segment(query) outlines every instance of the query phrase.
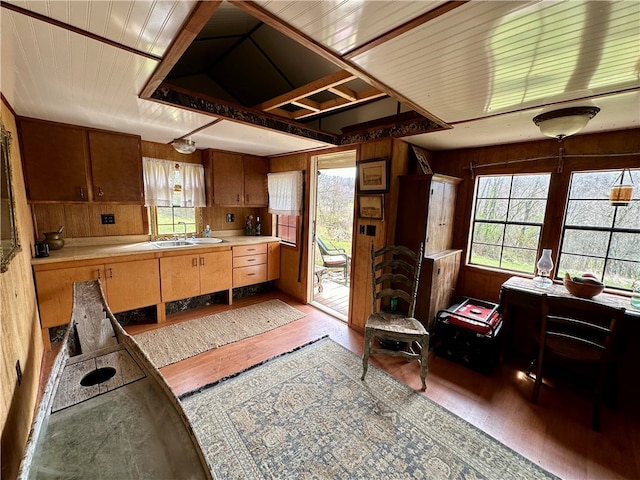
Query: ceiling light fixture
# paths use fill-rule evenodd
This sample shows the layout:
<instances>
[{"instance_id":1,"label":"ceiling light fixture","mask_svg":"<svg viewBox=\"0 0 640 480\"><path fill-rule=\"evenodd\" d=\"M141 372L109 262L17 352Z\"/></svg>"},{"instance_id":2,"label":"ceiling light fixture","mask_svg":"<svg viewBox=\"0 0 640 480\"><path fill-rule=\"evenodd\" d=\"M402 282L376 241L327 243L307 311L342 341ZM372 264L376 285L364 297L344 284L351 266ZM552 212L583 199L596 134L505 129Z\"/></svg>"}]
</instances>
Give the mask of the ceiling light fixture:
<instances>
[{"instance_id":1,"label":"ceiling light fixture","mask_svg":"<svg viewBox=\"0 0 640 480\"><path fill-rule=\"evenodd\" d=\"M587 124L601 109L594 106L579 106L577 107L571 107L547 112L540 114L533 118L533 122L539 127L542 134L549 137L561 140L568 136L573 135L581 131Z\"/></svg>"},{"instance_id":2,"label":"ceiling light fixture","mask_svg":"<svg viewBox=\"0 0 640 480\"><path fill-rule=\"evenodd\" d=\"M195 142L189 139L183 138L173 140L172 145L177 152L184 154L190 154L196 151Z\"/></svg>"}]
</instances>

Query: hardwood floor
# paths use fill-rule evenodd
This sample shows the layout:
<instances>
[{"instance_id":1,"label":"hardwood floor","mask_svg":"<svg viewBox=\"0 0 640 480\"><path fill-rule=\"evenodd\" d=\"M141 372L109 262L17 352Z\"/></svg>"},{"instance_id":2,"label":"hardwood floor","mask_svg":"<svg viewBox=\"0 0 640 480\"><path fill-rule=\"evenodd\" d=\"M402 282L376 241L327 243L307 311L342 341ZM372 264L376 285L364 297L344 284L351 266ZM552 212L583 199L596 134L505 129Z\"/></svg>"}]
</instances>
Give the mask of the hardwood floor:
<instances>
[{"instance_id":1,"label":"hardwood floor","mask_svg":"<svg viewBox=\"0 0 640 480\"><path fill-rule=\"evenodd\" d=\"M432 354L425 395L549 471L565 479L640 479L640 420L636 414L618 412L603 408L602 433L591 431L591 405L589 399L559 385L543 389L537 406L529 401L533 384L514 364L502 364L489 377ZM301 304L278 291L236 301L233 306L219 305L173 316L168 323L185 321L207 314L260 302L270 298L279 298L306 313L305 317L275 330L212 350L161 369L168 382L178 395L228 376L326 335L359 355L362 354L363 337L344 323L308 305ZM385 356L378 356L371 359L374 364L416 389L420 388L418 363ZM160 326L151 324L126 327L132 335Z\"/></svg>"}]
</instances>

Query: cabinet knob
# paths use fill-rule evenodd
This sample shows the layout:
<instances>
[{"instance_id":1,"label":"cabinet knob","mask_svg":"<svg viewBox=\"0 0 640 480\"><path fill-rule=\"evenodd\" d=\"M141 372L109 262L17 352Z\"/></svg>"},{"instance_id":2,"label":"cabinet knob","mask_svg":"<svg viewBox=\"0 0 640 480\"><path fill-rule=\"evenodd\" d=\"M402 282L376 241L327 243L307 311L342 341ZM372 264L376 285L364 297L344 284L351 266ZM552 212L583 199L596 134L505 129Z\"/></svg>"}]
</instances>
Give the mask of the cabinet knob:
<instances>
[{"instance_id":1,"label":"cabinet knob","mask_svg":"<svg viewBox=\"0 0 640 480\"><path fill-rule=\"evenodd\" d=\"M203 266L205 265L205 261L204 257L200 257L200 265Z\"/></svg>"},{"instance_id":2,"label":"cabinet knob","mask_svg":"<svg viewBox=\"0 0 640 480\"><path fill-rule=\"evenodd\" d=\"M247 194L245 200L246 203L249 203L249 194Z\"/></svg>"},{"instance_id":3,"label":"cabinet knob","mask_svg":"<svg viewBox=\"0 0 640 480\"><path fill-rule=\"evenodd\" d=\"M198 260L195 256L192 260L192 265L193 267L197 267L198 265Z\"/></svg>"},{"instance_id":4,"label":"cabinet knob","mask_svg":"<svg viewBox=\"0 0 640 480\"><path fill-rule=\"evenodd\" d=\"M238 193L237 197L237 201L239 204L240 200L240 196Z\"/></svg>"},{"instance_id":5,"label":"cabinet knob","mask_svg":"<svg viewBox=\"0 0 640 480\"><path fill-rule=\"evenodd\" d=\"M84 196L84 191L83 187L79 187L80 198L84 198L85 194Z\"/></svg>"},{"instance_id":6,"label":"cabinet knob","mask_svg":"<svg viewBox=\"0 0 640 480\"><path fill-rule=\"evenodd\" d=\"M102 188L100 187L98 187L98 197L103 197L104 193Z\"/></svg>"},{"instance_id":7,"label":"cabinet knob","mask_svg":"<svg viewBox=\"0 0 640 480\"><path fill-rule=\"evenodd\" d=\"M109 268L109 278L113 278L113 275L112 268Z\"/></svg>"}]
</instances>

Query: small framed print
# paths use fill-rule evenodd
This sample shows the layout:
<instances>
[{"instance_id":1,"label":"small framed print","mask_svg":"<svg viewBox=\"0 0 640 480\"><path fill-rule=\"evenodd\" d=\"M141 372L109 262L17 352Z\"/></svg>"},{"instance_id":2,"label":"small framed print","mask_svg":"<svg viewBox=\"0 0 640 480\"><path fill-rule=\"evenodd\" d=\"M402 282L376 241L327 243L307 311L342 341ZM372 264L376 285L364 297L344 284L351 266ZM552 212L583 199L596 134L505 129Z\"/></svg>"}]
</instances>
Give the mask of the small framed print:
<instances>
[{"instance_id":1,"label":"small framed print","mask_svg":"<svg viewBox=\"0 0 640 480\"><path fill-rule=\"evenodd\" d=\"M388 189L388 163L387 159L375 159L373 160L360 161L358 164L358 190L361 192L386 192Z\"/></svg>"},{"instance_id":2,"label":"small framed print","mask_svg":"<svg viewBox=\"0 0 640 480\"><path fill-rule=\"evenodd\" d=\"M365 219L373 219L382 220L384 211L384 195L380 194L375 195L359 195L359 217Z\"/></svg>"},{"instance_id":3,"label":"small framed print","mask_svg":"<svg viewBox=\"0 0 640 480\"><path fill-rule=\"evenodd\" d=\"M421 148L414 145L412 145L412 149L416 157L419 168L422 174L433 174L432 170L428 162L427 155L424 149Z\"/></svg>"}]
</instances>

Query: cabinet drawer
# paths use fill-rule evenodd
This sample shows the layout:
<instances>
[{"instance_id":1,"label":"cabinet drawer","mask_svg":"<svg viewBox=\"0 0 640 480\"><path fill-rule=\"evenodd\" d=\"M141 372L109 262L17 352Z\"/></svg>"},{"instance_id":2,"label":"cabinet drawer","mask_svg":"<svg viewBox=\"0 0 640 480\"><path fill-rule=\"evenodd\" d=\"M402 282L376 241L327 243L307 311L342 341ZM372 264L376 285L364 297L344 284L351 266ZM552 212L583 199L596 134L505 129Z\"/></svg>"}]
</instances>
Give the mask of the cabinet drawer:
<instances>
[{"instance_id":1,"label":"cabinet drawer","mask_svg":"<svg viewBox=\"0 0 640 480\"><path fill-rule=\"evenodd\" d=\"M236 268L233 269L233 288L265 282L267 277L267 265L265 264Z\"/></svg>"},{"instance_id":2,"label":"cabinet drawer","mask_svg":"<svg viewBox=\"0 0 640 480\"><path fill-rule=\"evenodd\" d=\"M262 264L267 264L267 254L259 254L257 255L253 255L238 257L233 257L233 268L252 266Z\"/></svg>"},{"instance_id":3,"label":"cabinet drawer","mask_svg":"<svg viewBox=\"0 0 640 480\"><path fill-rule=\"evenodd\" d=\"M250 255L263 254L267 254L267 243L260 244L241 246L233 246L233 256L236 257Z\"/></svg>"}]
</instances>

